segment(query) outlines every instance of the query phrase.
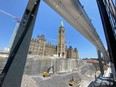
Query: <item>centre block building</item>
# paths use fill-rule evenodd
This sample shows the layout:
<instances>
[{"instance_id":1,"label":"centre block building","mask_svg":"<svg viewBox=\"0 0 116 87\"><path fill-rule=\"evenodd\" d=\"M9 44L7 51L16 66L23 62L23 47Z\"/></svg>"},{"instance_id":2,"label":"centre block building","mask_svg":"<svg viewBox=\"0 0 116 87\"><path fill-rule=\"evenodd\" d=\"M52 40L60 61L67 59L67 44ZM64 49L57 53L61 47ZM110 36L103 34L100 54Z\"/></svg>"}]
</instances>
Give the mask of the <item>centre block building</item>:
<instances>
[{"instance_id":1,"label":"centre block building","mask_svg":"<svg viewBox=\"0 0 116 87\"><path fill-rule=\"evenodd\" d=\"M29 50L29 54L41 56L55 57L56 55L56 57L67 58L71 58L78 59L79 57L77 48L72 48L72 46L69 46L69 48L67 48L65 38L65 31L64 27L63 22L61 22L58 32L58 44L56 45L54 45L50 42L46 42L45 36L43 35L37 37L36 39L34 38L31 39Z\"/></svg>"}]
</instances>

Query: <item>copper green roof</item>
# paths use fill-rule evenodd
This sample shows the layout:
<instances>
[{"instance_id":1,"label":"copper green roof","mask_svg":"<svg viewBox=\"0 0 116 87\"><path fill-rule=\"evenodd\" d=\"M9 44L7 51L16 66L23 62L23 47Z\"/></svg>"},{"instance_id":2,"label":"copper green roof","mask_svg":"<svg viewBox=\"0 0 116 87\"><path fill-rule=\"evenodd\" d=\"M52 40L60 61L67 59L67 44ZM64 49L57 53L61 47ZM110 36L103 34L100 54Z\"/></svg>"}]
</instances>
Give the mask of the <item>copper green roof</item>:
<instances>
[{"instance_id":1,"label":"copper green roof","mask_svg":"<svg viewBox=\"0 0 116 87\"><path fill-rule=\"evenodd\" d=\"M60 26L60 27L64 27L63 21L61 21Z\"/></svg>"}]
</instances>

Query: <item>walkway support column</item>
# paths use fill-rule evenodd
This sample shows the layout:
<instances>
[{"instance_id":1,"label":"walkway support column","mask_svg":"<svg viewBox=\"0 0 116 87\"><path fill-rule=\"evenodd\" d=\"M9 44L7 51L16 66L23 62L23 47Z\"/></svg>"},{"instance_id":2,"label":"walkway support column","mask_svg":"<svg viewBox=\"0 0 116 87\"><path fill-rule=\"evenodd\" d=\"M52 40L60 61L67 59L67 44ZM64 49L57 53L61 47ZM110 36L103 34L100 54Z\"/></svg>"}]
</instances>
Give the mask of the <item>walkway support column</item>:
<instances>
[{"instance_id":1,"label":"walkway support column","mask_svg":"<svg viewBox=\"0 0 116 87\"><path fill-rule=\"evenodd\" d=\"M24 69L25 65L28 52L30 42L34 26L38 10L39 6L40 0L29 0L28 4L25 11L22 19L18 30L12 46L8 59L8 60L0 76L0 87L21 87L21 83Z\"/></svg>"},{"instance_id":2,"label":"walkway support column","mask_svg":"<svg viewBox=\"0 0 116 87\"><path fill-rule=\"evenodd\" d=\"M104 70L102 61L101 56L101 52L98 50L97 49L98 58L100 71L101 71L101 75L103 76L104 74Z\"/></svg>"},{"instance_id":3,"label":"walkway support column","mask_svg":"<svg viewBox=\"0 0 116 87\"><path fill-rule=\"evenodd\" d=\"M98 5L99 10L101 17L102 22L105 35L108 48L109 56L110 56L110 60L114 65L116 71L116 40L115 33L112 28L108 15L108 14L105 7L103 0L96 0Z\"/></svg>"}]
</instances>

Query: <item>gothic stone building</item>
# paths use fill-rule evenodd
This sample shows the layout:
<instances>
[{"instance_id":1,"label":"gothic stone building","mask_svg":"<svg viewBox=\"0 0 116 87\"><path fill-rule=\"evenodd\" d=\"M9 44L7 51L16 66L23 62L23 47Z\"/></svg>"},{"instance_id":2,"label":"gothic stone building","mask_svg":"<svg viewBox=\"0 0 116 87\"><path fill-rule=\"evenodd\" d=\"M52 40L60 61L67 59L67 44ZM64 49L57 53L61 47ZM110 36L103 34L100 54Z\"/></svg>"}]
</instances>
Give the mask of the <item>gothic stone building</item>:
<instances>
[{"instance_id":1,"label":"gothic stone building","mask_svg":"<svg viewBox=\"0 0 116 87\"><path fill-rule=\"evenodd\" d=\"M51 57L55 56L63 58L71 58L78 59L79 57L77 48L75 48L73 49L71 45L68 49L66 46L65 39L65 30L63 24L63 22L61 22L58 32L58 42L57 46L52 44L51 42L46 42L45 37L44 35L38 36L36 39L32 38L29 49L29 54L41 56L50 56Z\"/></svg>"}]
</instances>

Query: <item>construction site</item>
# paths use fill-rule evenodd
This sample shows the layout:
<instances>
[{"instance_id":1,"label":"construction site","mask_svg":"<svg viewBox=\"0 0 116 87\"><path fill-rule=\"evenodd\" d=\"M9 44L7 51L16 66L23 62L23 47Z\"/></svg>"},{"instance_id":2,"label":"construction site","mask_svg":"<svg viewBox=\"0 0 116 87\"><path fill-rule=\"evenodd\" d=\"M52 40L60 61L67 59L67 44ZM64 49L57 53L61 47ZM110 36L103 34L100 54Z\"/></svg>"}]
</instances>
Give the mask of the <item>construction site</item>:
<instances>
[{"instance_id":1,"label":"construction site","mask_svg":"<svg viewBox=\"0 0 116 87\"><path fill-rule=\"evenodd\" d=\"M71 86L76 87L87 87L87 86L91 81L95 80L95 76L97 76L100 74L100 70L96 71L96 69L93 64L94 63L87 63L87 62L83 60L77 61L79 62L69 59L55 58L56 59L50 58L44 58L44 59L32 56L28 56L27 61L25 68L23 77L21 87L68 87L70 86L69 83L71 80L75 82L74 85ZM8 57L1 57L0 60L0 70L2 70L6 62L7 58ZM66 61L67 63L69 65L66 65Z\"/></svg>"},{"instance_id":2,"label":"construction site","mask_svg":"<svg viewBox=\"0 0 116 87\"><path fill-rule=\"evenodd\" d=\"M11 39L8 45L5 49L0 51L0 87L116 87L116 34L115 29L116 31L116 4L114 0L96 0L100 17L101 19L101 24L103 25L104 35L105 36L107 49L105 47L102 40L91 21L85 10L83 5L81 4L79 0L29 0L26 6L23 14L21 19L5 11L0 9L0 13L12 18L17 22L16 26L11 37ZM58 29L58 37L57 45L54 45L50 43L46 42L44 35L38 36L37 39L33 39L32 36L35 25L36 19L37 19L37 15L39 15L39 7L40 5L43 1L69 23L72 27L86 38L89 42L95 46L98 59L80 59L79 56L79 50L76 48L73 49L72 46L67 47L66 44L67 43L65 39L65 28L63 23L62 21Z\"/></svg>"}]
</instances>

